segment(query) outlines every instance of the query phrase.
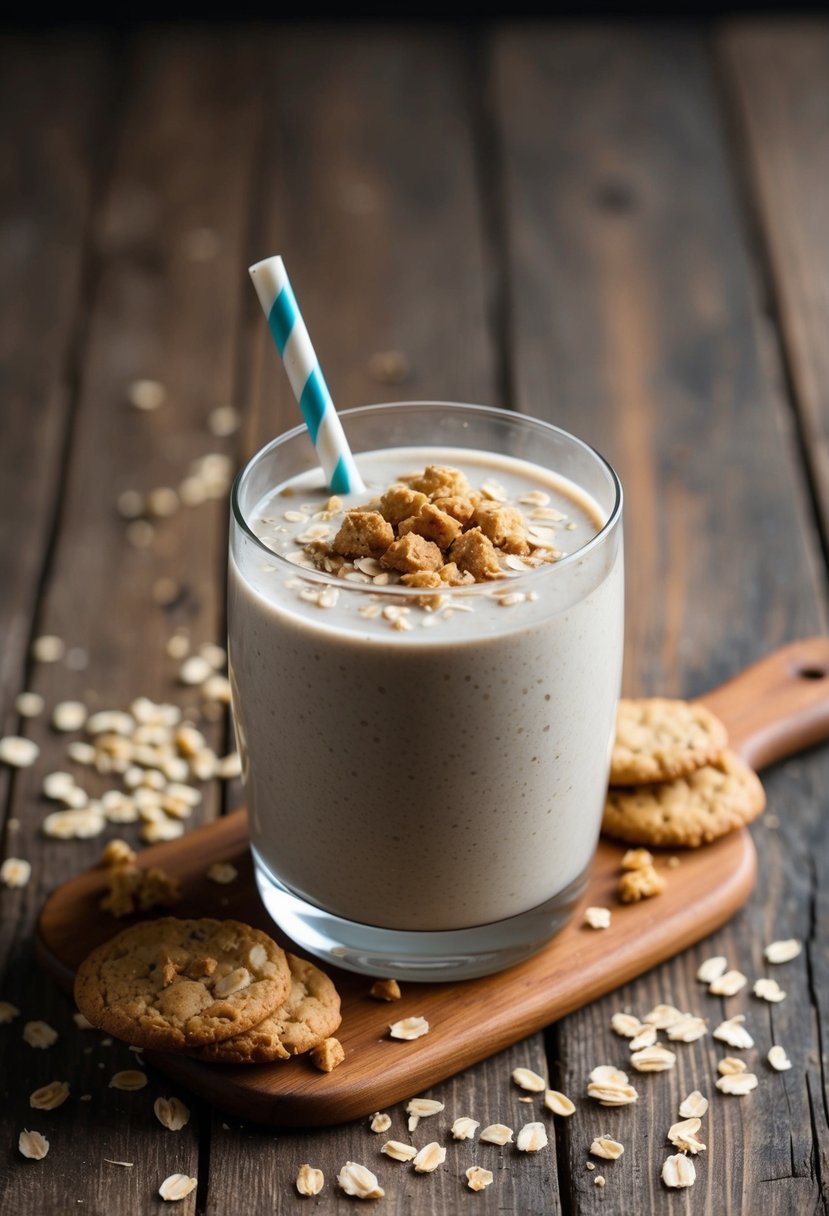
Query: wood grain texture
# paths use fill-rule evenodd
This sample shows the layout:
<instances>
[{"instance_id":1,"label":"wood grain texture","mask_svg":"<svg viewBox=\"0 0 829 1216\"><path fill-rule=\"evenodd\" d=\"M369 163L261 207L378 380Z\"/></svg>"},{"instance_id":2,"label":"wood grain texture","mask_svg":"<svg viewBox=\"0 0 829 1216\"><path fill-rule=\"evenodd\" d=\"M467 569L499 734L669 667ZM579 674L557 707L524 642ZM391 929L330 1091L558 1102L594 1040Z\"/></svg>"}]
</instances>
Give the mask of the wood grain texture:
<instances>
[{"instance_id":1,"label":"wood grain texture","mask_svg":"<svg viewBox=\"0 0 829 1216\"><path fill-rule=\"evenodd\" d=\"M829 247L826 240L829 200L825 185L829 171L829 21L803 20L790 23L742 22L729 25L716 40L717 61L724 96L729 106L735 154L751 204L768 308L776 323L792 397L792 419L810 476L809 493L815 500L825 560L829 530L829 359L824 335L829 318ZM796 773L809 791L812 810L806 823L782 816L783 850L770 874L776 888L785 891L789 914L805 926L808 956L798 979L808 985L809 1000L772 1011L773 1030L777 1036L812 1043L815 1024L820 1044L829 1041L829 862L825 845L825 771L807 765ZM825 1198L829 1166L829 1080L825 1051L809 1050L807 1079L809 1109L814 1131L813 1146L791 1135L791 1173L800 1179L803 1206L808 1205L815 1177ZM786 1121L786 1105L779 1099L775 1116Z\"/></svg>"},{"instance_id":2,"label":"wood grain texture","mask_svg":"<svg viewBox=\"0 0 829 1216\"><path fill-rule=\"evenodd\" d=\"M786 24L746 22L729 25L719 34L716 47L724 94L732 109L736 155L753 205L762 255L767 303L778 322L804 444L821 510L824 536L829 532L829 351L824 337L829 319L829 252L825 237L829 221L829 194L825 188L829 172L829 22L803 19Z\"/></svg>"},{"instance_id":3,"label":"wood grain texture","mask_svg":"<svg viewBox=\"0 0 829 1216\"><path fill-rule=\"evenodd\" d=\"M628 692L694 695L792 636L824 630L824 584L774 341L761 313L714 75L704 39L681 29L538 29L506 31L495 40L490 83L504 166L503 197L516 397L521 407L571 427L595 443L619 470L626 492L627 615L625 684ZM767 1049L781 1016L749 999L714 1003L693 981L695 964L706 954L722 953L754 975L762 972L762 942L791 934L809 941L809 953L791 967L786 1010L797 1027L798 1065L784 1078L763 1086L773 1104L787 1107L784 1136L745 1105L719 1100L712 1105L711 1128L716 1150L706 1155L692 1195L670 1195L659 1181L665 1131L675 1118L680 1081L713 1089L710 1039L684 1052L681 1074L652 1078L643 1103L608 1120L628 1148L600 1196L584 1171L585 1124L572 1120L560 1141L574 1212L628 1212L633 1194L642 1210L741 1213L759 1201L770 1211L810 1210L825 1201L821 1171L826 1108L811 973L813 954L824 968L825 945L807 910L822 898L825 847L818 790L826 779L826 758L819 755L770 773L766 785L780 829L756 828L761 878L747 909L708 943L558 1024L552 1049L560 1062L559 1088L578 1091L593 1064L625 1058L607 1027L613 1010L627 1006L640 1014L661 999L717 1017L723 1007L745 1010Z\"/></svg>"},{"instance_id":4,"label":"wood grain texture","mask_svg":"<svg viewBox=\"0 0 829 1216\"><path fill-rule=\"evenodd\" d=\"M105 1088L110 1068L126 1067L133 1058L119 1047L84 1049L89 1041L71 1023L71 1002L59 1000L31 969L31 937L37 904L53 886L97 857L102 841L47 841L38 829L49 808L39 795L44 773L65 767L65 737L48 729L48 712L59 699L78 697L91 708L126 707L138 693L187 705L193 696L177 685L175 663L165 654L164 643L177 625L189 628L194 643L222 640L227 506L218 500L184 510L159 524L150 549L132 548L114 505L120 491L178 484L193 458L227 446L206 431L207 412L230 399L247 190L256 131L250 109L248 60L233 40L187 35L136 44L119 68L125 91L124 111L94 230L90 298L82 302L85 341L59 527L37 616L42 631L59 635L87 661L81 671L59 664L34 668L31 685L46 698L47 715L27 730L42 748L38 764L17 777L9 810L17 825L6 851L30 859L34 876L25 891L2 891L4 935L13 926L2 992L23 1014L0 1040L9 1129L35 1125L27 1095L51 1078L71 1080L73 1116L55 1122L47 1170L33 1170L15 1150L0 1163L0 1210L14 1214L53 1212L67 1201L90 1212L111 1211L113 1193L126 1211L151 1210L160 1181L171 1172L197 1173L199 1121L174 1137L157 1124L151 1108L157 1089L129 1095ZM165 407L149 415L126 404L130 382L142 378L158 379L168 390ZM48 1053L19 1046L22 1023L32 1017L53 1021L62 1038ZM153 584L162 575L177 579L182 590L168 612L154 603ZM192 257L192 233L210 229L210 258ZM220 794L211 784L196 818L216 815ZM206 724L205 729L217 749L224 745L225 726ZM107 783L77 774L90 791L100 793ZM120 827L107 833L137 840L136 827ZM131 1168L104 1165L105 1157L134 1162ZM180 1205L186 1213L196 1209L192 1196ZM92 1102L78 1103L83 1091L93 1092Z\"/></svg>"},{"instance_id":5,"label":"wood grain texture","mask_svg":"<svg viewBox=\"0 0 829 1216\"><path fill-rule=\"evenodd\" d=\"M475 40L448 30L283 27L280 31L154 32L123 59L102 41L84 53L61 30L59 46L3 44L3 132L12 148L0 250L4 397L1 494L12 493L14 528L0 539L3 719L26 664L24 634L53 627L92 654L87 687L112 704L139 691L168 696L175 672L158 651L166 628L189 623L198 640L219 635L222 507L198 509L167 522L158 554L125 554L111 507L116 491L174 475L206 447L203 414L230 396L247 412L238 457L297 416L243 268L257 256L291 248L291 272L338 403L427 395L517 404L591 438L620 469L627 489L628 692L697 695L790 638L826 631L825 568L809 497L825 506L824 275L825 24L730 27L712 48L690 28L523 27L496 31L480 61ZM821 1045L829 1041L825 993L829 988L829 866L825 838L826 757L816 751L767 773L770 812L758 830L759 892L725 931L553 1027L547 1037L550 1078L580 1104L541 1160L495 1149L497 1185L481 1196L467 1193L457 1155L431 1179L392 1172L383 1207L413 1216L462 1207L524 1213L737 1212L825 1211L829 1104ZM345 1157L378 1161L364 1123L325 1132L264 1132L194 1107L188 1130L172 1135L153 1120L151 1098L172 1086L119 1095L100 1081L126 1062L118 1049L74 1030L69 1003L31 967L34 916L46 890L93 860L97 845L41 841L38 781L62 753L45 730L42 767L15 782L3 812L22 829L5 836L4 851L29 856L36 872L29 890L1 892L0 959L9 960L0 994L60 1029L59 1044L42 1054L20 1044L20 1022L0 1028L1 1216L36 1216L70 1207L105 1216L163 1209L154 1189L172 1169L198 1173L199 1192L178 1207L217 1215L296 1210L293 1169L308 1158L327 1172L315 1212L352 1211L333 1181ZM657 1175L680 1093L714 1081L710 1039L683 1048L676 1073L644 1079L636 1110L597 1112L580 1099L587 1070L600 1061L624 1063L627 1047L608 1032L609 1015L624 1004L639 1011L669 997L712 1018L744 1007L756 1040L761 1089L748 1100L713 1097L709 1142L693 1192L668 1195ZM709 998L692 978L701 958L720 951L752 976L763 972L762 944L790 933L805 940L804 955L777 974L789 994L781 1006ZM435 1088L453 1113L520 1118L509 1073L516 1062L545 1072L543 1041L539 1035ZM141 418L121 409L126 381L156 374L184 409ZM601 1192L583 1166L593 1134L616 1131L627 1147ZM61 1074L74 1083L71 1103L34 1123L27 1092ZM410 357L412 379L395 386L371 380L366 359L393 347ZM42 1125L53 1144L45 1163L24 1162L13 1150L19 1127ZM34 673L49 702L87 689L83 677L61 668ZM166 621L148 593L161 572L192 589ZM761 1058L772 1039L784 1043L796 1065L772 1077ZM95 73L102 59L124 95L120 107ZM213 256L193 263L187 234L209 229L194 245ZM32 288L47 267L53 271L49 297ZM135 1161L132 1169L103 1164L102 1157Z\"/></svg>"},{"instance_id":6,"label":"wood grain texture","mask_svg":"<svg viewBox=\"0 0 829 1216\"><path fill-rule=\"evenodd\" d=\"M208 1065L181 1055L148 1054L158 1067L223 1111L259 1122L306 1126L342 1122L402 1100L538 1030L677 952L722 925L749 896L755 873L755 854L748 834L741 830L710 846L684 854L676 872L666 870L667 852L658 861L670 882L659 900L621 907L614 896L625 845L601 840L587 889L567 927L534 957L502 974L457 984L407 984L402 999L392 1005L368 999L369 979L344 972L333 973L343 1001L343 1023L338 1033L348 1061L328 1076L316 1072L305 1058L257 1067ZM229 861L239 870L240 879L222 893L220 914L273 930L258 897L250 859L247 816L238 811L170 843L144 850L141 864L157 864L182 882L182 900L175 913L192 918L218 912L215 886L205 876L214 862ZM39 955L49 973L71 991L74 970L90 951L113 935L113 922L100 914L99 902L106 889L105 871L95 868L62 885L47 902L39 922ZM411 1043L390 1041L387 1031L390 1020L423 1015L431 1027L428 1035ZM583 924L583 910L590 905L613 907L613 924L608 932L593 931Z\"/></svg>"},{"instance_id":7,"label":"wood grain texture","mask_svg":"<svg viewBox=\"0 0 829 1216\"><path fill-rule=\"evenodd\" d=\"M343 1024L339 1033L348 1061L331 1076L319 1076L304 1059L257 1068L210 1066L185 1057L150 1054L154 1064L222 1111L263 1123L304 1126L341 1122L400 1101L556 1020L713 931L747 898L754 876L755 854L746 832L738 832L708 848L686 852L658 902L616 908L615 887L624 846L601 841L589 885L569 926L538 955L503 975L457 984L406 985L404 999L390 1007L368 999L366 978L340 971L336 981L343 1000ZM805 745L829 738L829 684L802 677L803 665L829 664L829 640L819 638L792 644L702 698L726 722L732 746L746 758L763 753L781 759ZM175 841L144 851L142 865L158 865L181 881L183 899L176 912L184 916L204 916L216 910L217 890L206 876L211 864L230 861L240 876L219 898L222 915L271 928L257 895L248 848L248 824L241 811ZM111 935L113 925L97 908L107 882L103 871L96 868L61 886L48 900L39 920L39 950L46 969L70 992L75 968L88 953ZM432 1030L416 1047L387 1041L387 1020L417 1015L426 1017ZM614 906L614 923L607 935L584 928L583 909L590 905ZM820 733L813 723L816 710L822 711ZM752 710L751 727L746 726L745 708ZM470 1018L477 1031L468 1035Z\"/></svg>"}]
</instances>

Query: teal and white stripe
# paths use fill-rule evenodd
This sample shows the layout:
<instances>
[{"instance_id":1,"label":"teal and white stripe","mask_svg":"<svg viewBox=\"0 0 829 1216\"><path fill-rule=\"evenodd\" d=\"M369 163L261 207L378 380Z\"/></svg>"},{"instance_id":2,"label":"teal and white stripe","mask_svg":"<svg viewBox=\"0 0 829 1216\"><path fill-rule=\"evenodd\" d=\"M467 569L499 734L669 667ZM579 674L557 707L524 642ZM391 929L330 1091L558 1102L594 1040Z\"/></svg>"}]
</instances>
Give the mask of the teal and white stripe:
<instances>
[{"instance_id":1,"label":"teal and white stripe","mask_svg":"<svg viewBox=\"0 0 829 1216\"><path fill-rule=\"evenodd\" d=\"M249 271L294 392L299 404L330 488L335 493L364 492L365 488L356 466L296 301L281 257L275 255L252 266Z\"/></svg>"}]
</instances>

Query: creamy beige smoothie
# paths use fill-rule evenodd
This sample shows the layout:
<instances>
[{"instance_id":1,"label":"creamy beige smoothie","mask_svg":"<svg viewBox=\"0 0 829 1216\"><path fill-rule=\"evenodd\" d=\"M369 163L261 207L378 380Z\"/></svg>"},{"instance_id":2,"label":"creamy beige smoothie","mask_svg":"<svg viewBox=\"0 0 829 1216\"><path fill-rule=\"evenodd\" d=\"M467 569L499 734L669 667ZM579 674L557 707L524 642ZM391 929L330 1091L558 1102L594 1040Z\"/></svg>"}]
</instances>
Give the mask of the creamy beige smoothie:
<instances>
[{"instance_id":1,"label":"creamy beige smoothie","mask_svg":"<svg viewBox=\"0 0 829 1216\"><path fill-rule=\"evenodd\" d=\"M514 918L568 891L577 897L597 842L621 676L623 580L620 540L596 546L610 511L572 481L528 460L458 447L403 447L359 453L358 464L369 493L333 503L315 470L266 489L246 511L251 537L233 547L229 588L231 682L256 859L295 896L344 920L400 931L452 931ZM477 492L522 511L536 552L556 558L535 566L519 557L502 559L502 576L486 583L448 588L416 598L369 557L329 576L313 568L305 547L335 535L347 508L371 498L405 475L433 464L461 469Z\"/></svg>"}]
</instances>

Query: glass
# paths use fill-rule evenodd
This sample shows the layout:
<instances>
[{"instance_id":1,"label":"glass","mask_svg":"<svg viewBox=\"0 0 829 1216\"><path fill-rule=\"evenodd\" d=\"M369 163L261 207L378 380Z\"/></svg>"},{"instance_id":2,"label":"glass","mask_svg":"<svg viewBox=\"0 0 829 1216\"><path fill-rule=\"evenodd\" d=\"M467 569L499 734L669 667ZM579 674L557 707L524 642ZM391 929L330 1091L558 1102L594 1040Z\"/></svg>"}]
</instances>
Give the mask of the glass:
<instances>
[{"instance_id":1,"label":"glass","mask_svg":"<svg viewBox=\"0 0 829 1216\"><path fill-rule=\"evenodd\" d=\"M604 521L589 541L556 562L494 582L446 589L435 612L435 592L413 601L411 588L359 583L297 566L265 545L258 535L307 498L317 462L304 425L278 438L257 453L238 476L232 494L229 588L230 670L258 890L270 915L301 949L350 970L411 980L461 979L497 971L535 953L564 925L584 891L602 816L621 675L623 641L622 492L616 473L597 452L568 433L532 418L496 409L438 401L360 407L340 416L364 477L371 459L360 454L412 447L395 477L430 463L451 463L438 448L493 453L493 478L530 462L537 477L566 478L588 497ZM274 490L303 473L307 483L291 497L265 503Z\"/></svg>"}]
</instances>

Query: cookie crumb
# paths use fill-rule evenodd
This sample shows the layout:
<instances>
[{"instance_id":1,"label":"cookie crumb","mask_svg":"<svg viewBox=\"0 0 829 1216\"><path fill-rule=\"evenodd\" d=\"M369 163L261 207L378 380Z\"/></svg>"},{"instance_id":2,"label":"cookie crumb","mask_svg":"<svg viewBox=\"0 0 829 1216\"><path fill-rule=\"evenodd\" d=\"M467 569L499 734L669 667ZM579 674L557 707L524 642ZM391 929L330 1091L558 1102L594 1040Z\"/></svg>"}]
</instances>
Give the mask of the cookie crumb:
<instances>
[{"instance_id":1,"label":"cookie crumb","mask_svg":"<svg viewBox=\"0 0 829 1216\"><path fill-rule=\"evenodd\" d=\"M328 1037L310 1052L310 1056L315 1066L323 1072L330 1073L345 1060L345 1053L341 1043L336 1037Z\"/></svg>"},{"instance_id":2,"label":"cookie crumb","mask_svg":"<svg viewBox=\"0 0 829 1216\"><path fill-rule=\"evenodd\" d=\"M618 888L618 894L621 902L627 904L637 902L657 895L663 892L667 886L665 878L660 876L652 865L647 865L633 870L626 871L619 877Z\"/></svg>"},{"instance_id":3,"label":"cookie crumb","mask_svg":"<svg viewBox=\"0 0 829 1216\"><path fill-rule=\"evenodd\" d=\"M401 990L398 981L394 979L381 979L374 982L370 990L369 995L376 1000L391 1001L399 1000L401 997Z\"/></svg>"},{"instance_id":4,"label":"cookie crumb","mask_svg":"<svg viewBox=\"0 0 829 1216\"><path fill-rule=\"evenodd\" d=\"M591 906L585 909L584 918L584 922L591 928L595 930L610 928L611 923L611 909L599 906Z\"/></svg>"}]
</instances>

